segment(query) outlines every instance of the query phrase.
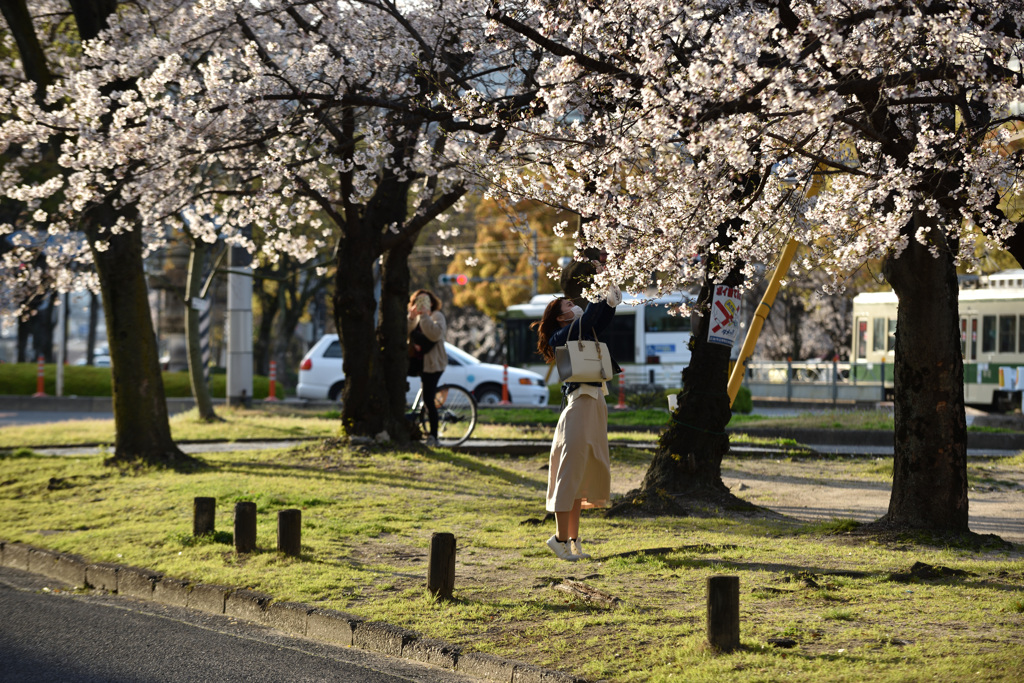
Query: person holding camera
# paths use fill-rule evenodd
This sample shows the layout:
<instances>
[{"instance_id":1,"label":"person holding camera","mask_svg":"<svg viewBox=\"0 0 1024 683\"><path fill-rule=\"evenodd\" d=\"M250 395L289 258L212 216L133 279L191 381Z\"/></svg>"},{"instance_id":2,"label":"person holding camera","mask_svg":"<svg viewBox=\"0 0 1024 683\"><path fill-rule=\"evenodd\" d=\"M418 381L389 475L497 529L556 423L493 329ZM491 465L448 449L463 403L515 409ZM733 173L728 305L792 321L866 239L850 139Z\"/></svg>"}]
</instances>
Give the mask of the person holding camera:
<instances>
[{"instance_id":1,"label":"person holding camera","mask_svg":"<svg viewBox=\"0 0 1024 683\"><path fill-rule=\"evenodd\" d=\"M440 378L448 363L448 359L444 342L447 331L446 319L441 310L441 301L433 292L420 288L410 296L408 307L407 327L409 351L409 376L420 376L422 384L423 397L428 413L430 432L425 442L429 446L434 447L438 446L438 414L435 398Z\"/></svg>"}]
</instances>

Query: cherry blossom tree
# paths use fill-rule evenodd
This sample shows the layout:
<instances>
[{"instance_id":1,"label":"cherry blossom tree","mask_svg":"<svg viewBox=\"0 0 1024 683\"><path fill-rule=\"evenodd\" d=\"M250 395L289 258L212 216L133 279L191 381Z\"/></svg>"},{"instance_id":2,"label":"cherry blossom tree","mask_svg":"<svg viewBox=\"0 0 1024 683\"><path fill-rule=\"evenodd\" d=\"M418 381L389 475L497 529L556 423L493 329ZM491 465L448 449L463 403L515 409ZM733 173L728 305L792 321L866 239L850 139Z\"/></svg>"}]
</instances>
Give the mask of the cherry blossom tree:
<instances>
[{"instance_id":1,"label":"cherry blossom tree","mask_svg":"<svg viewBox=\"0 0 1024 683\"><path fill-rule=\"evenodd\" d=\"M530 90L521 86L534 59L494 43L484 32L484 5L474 1L397 3L386 0L303 1L273 0L142 0L122 7L87 36L79 59L49 89L42 105L36 87L11 87L0 134L7 149L62 144L61 173L45 181L28 182L17 174L35 163L32 154L21 154L19 169L7 168L3 192L24 202L52 236L66 236L64 248L55 249L53 239L30 241L4 257L8 274L31 287L33 274L21 268L30 252L43 250L70 287L69 263L75 259L99 261L121 235L136 245L139 259L162 244L168 231L187 225L192 239L257 248L249 236L257 228L263 237L260 247L269 265L285 255L299 262L308 261L338 233L334 310L345 349L346 383L343 422L351 435L387 433L400 441L408 437L405 410L405 306L409 282L407 259L417 232L453 207L469 186L458 162L499 146L505 131L474 119L456 117L446 105L471 90L491 116L507 117L528 103ZM90 251L74 239L81 214L100 217ZM381 262L382 299L375 301L373 269Z\"/></svg>"},{"instance_id":2,"label":"cherry blossom tree","mask_svg":"<svg viewBox=\"0 0 1024 683\"><path fill-rule=\"evenodd\" d=\"M132 75L111 73L97 79L96 61L103 59L81 48L106 29L117 7L112 0L90 3L73 0L67 4L45 1L34 4L35 18L22 0L11 0L0 5L8 30L3 37L5 44L15 43L20 61L6 64L0 73L0 151L4 161L0 176L0 191L8 203L19 207L14 221L0 225L0 234L11 234L2 264L5 293L17 302L27 301L44 286L66 292L83 281L92 291L102 290L112 365L112 395L116 428L113 462L141 461L177 466L193 464L193 459L179 451L171 438L156 341L149 311L143 261L147 248L140 229L138 198L122 190L134 181L135 165L122 155L118 132L131 125L131 113L111 111L109 104L126 91L131 92ZM54 37L47 45L40 41L39 32ZM94 265L95 270L76 268L76 262ZM45 262L46 270L32 265Z\"/></svg>"},{"instance_id":3,"label":"cherry blossom tree","mask_svg":"<svg viewBox=\"0 0 1024 683\"><path fill-rule=\"evenodd\" d=\"M487 160L492 181L509 193L568 207L593 219L584 225L588 242L606 247L611 265L598 282L615 279L638 288L652 283L664 290L751 273L756 263L771 264L790 238L806 245L796 270L820 269L836 284L869 259L885 259L884 273L900 299L896 340L896 420L893 492L882 526L967 531L966 438L958 333L956 266L974 266L977 244L1002 245L1020 227L999 208L1009 194L1021 193L1021 154L1005 152L1024 94L1020 63L1024 6L1020 1L903 1L692 0L674 3L646 0L605 3L516 0L493 2L491 17L500 40L523 41L546 55L537 76L546 116L525 119L510 129L507 153ZM684 405L675 415L637 499L670 499L722 487L716 470L728 441L677 427L697 423L707 432L721 432L729 416L721 410L702 421ZM684 395L719 391L725 377L721 373L685 384ZM756 177L758 186L748 193L743 186ZM694 441L714 452L694 451ZM696 348L691 368L702 362Z\"/></svg>"}]
</instances>

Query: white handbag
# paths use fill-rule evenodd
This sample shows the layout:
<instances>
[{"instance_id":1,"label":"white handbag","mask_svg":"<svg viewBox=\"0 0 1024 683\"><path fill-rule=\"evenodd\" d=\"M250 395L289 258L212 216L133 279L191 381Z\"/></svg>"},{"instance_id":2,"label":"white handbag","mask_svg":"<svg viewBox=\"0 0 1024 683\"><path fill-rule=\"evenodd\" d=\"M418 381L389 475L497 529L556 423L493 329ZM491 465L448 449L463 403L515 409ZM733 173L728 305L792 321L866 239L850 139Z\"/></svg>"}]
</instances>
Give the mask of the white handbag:
<instances>
[{"instance_id":1,"label":"white handbag","mask_svg":"<svg viewBox=\"0 0 1024 683\"><path fill-rule=\"evenodd\" d=\"M561 382L597 382L610 381L613 375L610 354L606 344L602 342L581 339L582 329L579 329L580 335L575 339L571 338L572 326L576 321L570 324L569 339L565 346L555 347L556 365Z\"/></svg>"}]
</instances>

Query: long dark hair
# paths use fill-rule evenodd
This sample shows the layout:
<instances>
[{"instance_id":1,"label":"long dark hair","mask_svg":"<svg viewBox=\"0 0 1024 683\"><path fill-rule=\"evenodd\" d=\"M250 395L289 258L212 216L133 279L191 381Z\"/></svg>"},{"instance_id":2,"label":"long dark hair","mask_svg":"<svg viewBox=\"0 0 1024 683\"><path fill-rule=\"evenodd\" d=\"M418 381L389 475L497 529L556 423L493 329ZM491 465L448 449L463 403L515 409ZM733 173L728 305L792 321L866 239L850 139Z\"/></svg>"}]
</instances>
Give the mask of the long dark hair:
<instances>
[{"instance_id":1,"label":"long dark hair","mask_svg":"<svg viewBox=\"0 0 1024 683\"><path fill-rule=\"evenodd\" d=\"M550 301L540 319L529 326L538 331L537 353L550 363L555 361L555 353L548 341L553 333L563 326L558 319L561 314L561 303L564 298L560 297Z\"/></svg>"}]
</instances>

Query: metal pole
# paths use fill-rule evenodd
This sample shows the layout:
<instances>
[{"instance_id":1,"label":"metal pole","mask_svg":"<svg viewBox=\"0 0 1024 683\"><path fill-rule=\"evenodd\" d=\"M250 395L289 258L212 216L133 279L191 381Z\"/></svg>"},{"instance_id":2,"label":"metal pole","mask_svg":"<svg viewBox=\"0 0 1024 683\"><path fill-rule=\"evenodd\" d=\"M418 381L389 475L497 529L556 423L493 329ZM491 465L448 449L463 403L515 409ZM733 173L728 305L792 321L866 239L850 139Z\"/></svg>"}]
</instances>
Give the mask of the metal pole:
<instances>
[{"instance_id":1,"label":"metal pole","mask_svg":"<svg viewBox=\"0 0 1024 683\"><path fill-rule=\"evenodd\" d=\"M64 374L64 365L66 357L67 337L67 316L69 305L68 295L66 292L60 299L61 304L58 308L58 326L57 330L58 340L56 366L56 380L55 395L59 397L63 396Z\"/></svg>"},{"instance_id":2,"label":"metal pole","mask_svg":"<svg viewBox=\"0 0 1024 683\"><path fill-rule=\"evenodd\" d=\"M534 264L532 280L532 295L536 295L539 290L539 263L538 240L538 233L536 229L532 230L533 254L533 266Z\"/></svg>"},{"instance_id":3,"label":"metal pole","mask_svg":"<svg viewBox=\"0 0 1024 683\"><path fill-rule=\"evenodd\" d=\"M730 399L730 406L734 402L744 375L746 363L753 353L760 333L777 295L781 281L787 272L799 243L791 239L787 244L781 255L760 303L754 315L735 364L729 377L728 392Z\"/></svg>"},{"instance_id":4,"label":"metal pole","mask_svg":"<svg viewBox=\"0 0 1024 683\"><path fill-rule=\"evenodd\" d=\"M253 389L252 312L252 280L251 255L242 247L235 246L230 248L227 305L227 343L228 349L226 398L228 406L248 405L251 401Z\"/></svg>"}]
</instances>

